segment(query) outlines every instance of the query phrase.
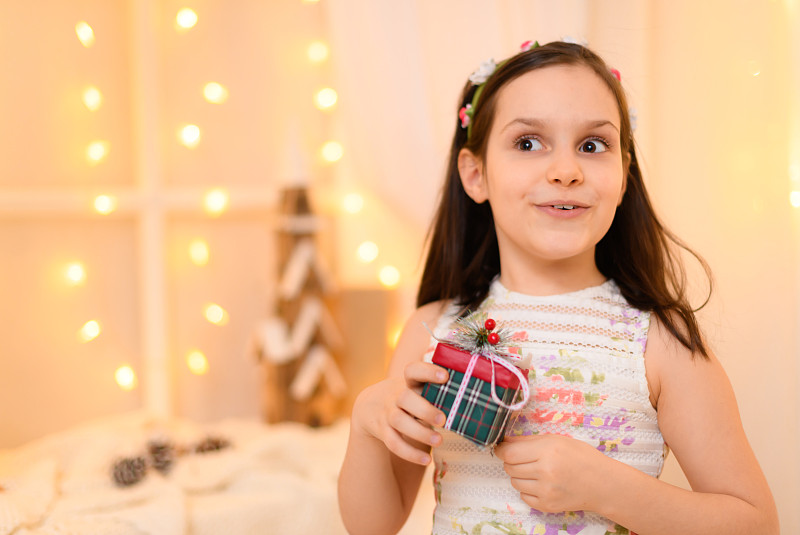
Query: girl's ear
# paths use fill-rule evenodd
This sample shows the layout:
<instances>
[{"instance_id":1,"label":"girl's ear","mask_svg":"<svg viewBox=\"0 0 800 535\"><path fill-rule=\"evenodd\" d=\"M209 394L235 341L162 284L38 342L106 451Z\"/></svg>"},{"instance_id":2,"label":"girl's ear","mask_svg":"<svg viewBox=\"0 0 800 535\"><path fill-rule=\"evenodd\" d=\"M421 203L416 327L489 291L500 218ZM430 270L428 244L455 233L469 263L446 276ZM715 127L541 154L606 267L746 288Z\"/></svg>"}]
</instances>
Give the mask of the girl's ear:
<instances>
[{"instance_id":1,"label":"girl's ear","mask_svg":"<svg viewBox=\"0 0 800 535\"><path fill-rule=\"evenodd\" d=\"M473 154L470 150L464 148L459 151L458 158L458 169L463 188L469 197L479 205L488 199L488 195L484 176L482 163L478 157Z\"/></svg>"}]
</instances>

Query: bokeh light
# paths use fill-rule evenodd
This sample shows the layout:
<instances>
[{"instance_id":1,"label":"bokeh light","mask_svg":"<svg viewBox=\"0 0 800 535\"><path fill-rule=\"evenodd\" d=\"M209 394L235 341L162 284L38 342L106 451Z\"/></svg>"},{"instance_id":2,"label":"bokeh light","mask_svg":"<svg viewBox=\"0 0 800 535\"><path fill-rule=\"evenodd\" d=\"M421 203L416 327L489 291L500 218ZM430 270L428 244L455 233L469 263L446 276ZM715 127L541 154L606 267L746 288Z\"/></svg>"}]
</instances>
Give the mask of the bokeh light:
<instances>
[{"instance_id":1,"label":"bokeh light","mask_svg":"<svg viewBox=\"0 0 800 535\"><path fill-rule=\"evenodd\" d=\"M91 47L95 43L95 38L93 30L87 22L83 21L79 21L75 27L75 31L78 38L82 45L87 48Z\"/></svg>"},{"instance_id":2,"label":"bokeh light","mask_svg":"<svg viewBox=\"0 0 800 535\"><path fill-rule=\"evenodd\" d=\"M377 245L373 242L369 241L364 241L358 246L357 253L358 257L361 261L365 263L369 263L373 261L377 258L379 253L379 249Z\"/></svg>"},{"instance_id":3,"label":"bokeh light","mask_svg":"<svg viewBox=\"0 0 800 535\"><path fill-rule=\"evenodd\" d=\"M85 89L82 95L82 100L86 108L92 111L96 111L101 107L102 103L102 95L98 88L91 86Z\"/></svg>"},{"instance_id":4,"label":"bokeh light","mask_svg":"<svg viewBox=\"0 0 800 535\"><path fill-rule=\"evenodd\" d=\"M335 141L327 141L322 147L321 151L323 159L328 162L332 163L337 161L341 159L343 155L344 151L343 147L339 142Z\"/></svg>"},{"instance_id":5,"label":"bokeh light","mask_svg":"<svg viewBox=\"0 0 800 535\"><path fill-rule=\"evenodd\" d=\"M133 390L137 385L137 378L133 369L128 365L123 365L116 370L115 375L115 379L120 388L127 391Z\"/></svg>"},{"instance_id":6,"label":"bokeh light","mask_svg":"<svg viewBox=\"0 0 800 535\"><path fill-rule=\"evenodd\" d=\"M111 144L107 141L98 140L92 142L87 146L86 153L86 159L92 166L100 162L107 156Z\"/></svg>"},{"instance_id":7,"label":"bokeh light","mask_svg":"<svg viewBox=\"0 0 800 535\"><path fill-rule=\"evenodd\" d=\"M217 304L213 303L206 304L204 311L204 316L209 322L219 326L224 325L228 322L228 315L227 311Z\"/></svg>"},{"instance_id":8,"label":"bokeh light","mask_svg":"<svg viewBox=\"0 0 800 535\"><path fill-rule=\"evenodd\" d=\"M103 215L107 215L111 213L116 209L117 205L117 200L115 197L108 195L100 195L95 198L93 205L96 212Z\"/></svg>"},{"instance_id":9,"label":"bokeh light","mask_svg":"<svg viewBox=\"0 0 800 535\"><path fill-rule=\"evenodd\" d=\"M98 321L94 320L90 320L85 323L78 332L78 336L81 341L85 343L95 339L101 332L101 327Z\"/></svg>"},{"instance_id":10,"label":"bokeh light","mask_svg":"<svg viewBox=\"0 0 800 535\"><path fill-rule=\"evenodd\" d=\"M378 277L380 282L384 287L389 288L394 288L399 284L400 280L400 273L398 269L393 266L384 266L380 271Z\"/></svg>"},{"instance_id":11,"label":"bokeh light","mask_svg":"<svg viewBox=\"0 0 800 535\"><path fill-rule=\"evenodd\" d=\"M210 255L208 243L205 240L198 238L189 243L189 255L193 263L198 266L202 266L208 264Z\"/></svg>"},{"instance_id":12,"label":"bokeh light","mask_svg":"<svg viewBox=\"0 0 800 535\"><path fill-rule=\"evenodd\" d=\"M216 216L224 212L227 208L229 201L229 195L226 190L219 188L213 189L207 192L204 198L204 206L206 211L209 215Z\"/></svg>"},{"instance_id":13,"label":"bokeh light","mask_svg":"<svg viewBox=\"0 0 800 535\"><path fill-rule=\"evenodd\" d=\"M338 99L338 94L333 88L323 88L317 92L314 98L314 102L316 107L321 110L326 110L332 108L336 103Z\"/></svg>"},{"instance_id":14,"label":"bokeh light","mask_svg":"<svg viewBox=\"0 0 800 535\"><path fill-rule=\"evenodd\" d=\"M227 99L229 95L228 89L224 86L216 82L208 82L203 89L204 99L210 103L219 104L224 103Z\"/></svg>"},{"instance_id":15,"label":"bokeh light","mask_svg":"<svg viewBox=\"0 0 800 535\"><path fill-rule=\"evenodd\" d=\"M197 125L189 124L183 126L179 131L178 136L180 143L189 148L194 148L199 144L201 135L200 129Z\"/></svg>"},{"instance_id":16,"label":"bokeh light","mask_svg":"<svg viewBox=\"0 0 800 535\"><path fill-rule=\"evenodd\" d=\"M84 283L86 279L86 272L82 263L78 262L72 262L67 265L64 273L67 281L71 286L76 286Z\"/></svg>"},{"instance_id":17,"label":"bokeh light","mask_svg":"<svg viewBox=\"0 0 800 535\"><path fill-rule=\"evenodd\" d=\"M198 21L198 16L196 12L190 8L184 7L177 12L175 21L176 27L179 31L186 31L194 27Z\"/></svg>"},{"instance_id":18,"label":"bokeh light","mask_svg":"<svg viewBox=\"0 0 800 535\"><path fill-rule=\"evenodd\" d=\"M360 212L364 206L364 199L360 194L356 193L351 193L344 196L342 200L342 207L345 212L352 214L356 214Z\"/></svg>"},{"instance_id":19,"label":"bokeh light","mask_svg":"<svg viewBox=\"0 0 800 535\"><path fill-rule=\"evenodd\" d=\"M207 373L209 368L209 363L204 353L199 350L191 350L186 357L186 362L187 366L192 373L198 375L203 375Z\"/></svg>"},{"instance_id":20,"label":"bokeh light","mask_svg":"<svg viewBox=\"0 0 800 535\"><path fill-rule=\"evenodd\" d=\"M328 58L329 54L329 48L327 44L321 41L313 41L308 45L307 52L307 56L311 62L316 63L320 63L324 61Z\"/></svg>"}]
</instances>

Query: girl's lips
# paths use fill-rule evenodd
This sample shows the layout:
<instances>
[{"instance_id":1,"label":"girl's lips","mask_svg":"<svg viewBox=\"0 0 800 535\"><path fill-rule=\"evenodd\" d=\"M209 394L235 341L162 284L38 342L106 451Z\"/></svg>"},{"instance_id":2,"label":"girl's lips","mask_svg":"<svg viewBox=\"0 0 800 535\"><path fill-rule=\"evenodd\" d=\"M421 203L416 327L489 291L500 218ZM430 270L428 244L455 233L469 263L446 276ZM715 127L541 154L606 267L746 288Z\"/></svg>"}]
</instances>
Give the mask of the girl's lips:
<instances>
[{"instance_id":1,"label":"girl's lips","mask_svg":"<svg viewBox=\"0 0 800 535\"><path fill-rule=\"evenodd\" d=\"M553 203L537 204L536 208L553 217L567 219L580 216L588 210L588 206L572 202L555 202ZM556 206L574 206L570 209L556 208Z\"/></svg>"}]
</instances>

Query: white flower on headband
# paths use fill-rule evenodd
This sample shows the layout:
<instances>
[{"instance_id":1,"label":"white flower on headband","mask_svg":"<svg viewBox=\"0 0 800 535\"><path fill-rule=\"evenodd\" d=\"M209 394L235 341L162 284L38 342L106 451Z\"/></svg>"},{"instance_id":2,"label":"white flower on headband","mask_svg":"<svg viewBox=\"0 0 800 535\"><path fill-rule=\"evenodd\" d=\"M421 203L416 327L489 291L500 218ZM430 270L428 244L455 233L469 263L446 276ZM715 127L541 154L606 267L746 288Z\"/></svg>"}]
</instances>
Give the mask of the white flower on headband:
<instances>
[{"instance_id":1,"label":"white flower on headband","mask_svg":"<svg viewBox=\"0 0 800 535\"><path fill-rule=\"evenodd\" d=\"M584 40L579 40L570 36L566 36L562 38L562 41L568 43L572 44L576 44L584 46L588 46L588 41Z\"/></svg>"},{"instance_id":2,"label":"white flower on headband","mask_svg":"<svg viewBox=\"0 0 800 535\"><path fill-rule=\"evenodd\" d=\"M493 73L496 70L497 66L494 60L490 58L480 64L479 68L469 76L469 80L475 85L479 85L485 82Z\"/></svg>"},{"instance_id":3,"label":"white flower on headband","mask_svg":"<svg viewBox=\"0 0 800 535\"><path fill-rule=\"evenodd\" d=\"M638 117L638 113L637 109L633 107L629 107L629 119L632 131L635 131L637 127Z\"/></svg>"}]
</instances>

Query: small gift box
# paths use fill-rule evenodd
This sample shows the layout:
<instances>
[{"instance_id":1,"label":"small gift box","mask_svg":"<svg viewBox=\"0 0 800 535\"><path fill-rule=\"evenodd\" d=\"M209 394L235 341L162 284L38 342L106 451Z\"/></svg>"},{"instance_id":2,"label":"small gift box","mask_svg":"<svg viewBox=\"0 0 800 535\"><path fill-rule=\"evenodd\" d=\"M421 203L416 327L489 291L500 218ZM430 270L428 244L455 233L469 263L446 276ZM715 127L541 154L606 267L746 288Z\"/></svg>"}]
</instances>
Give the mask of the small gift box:
<instances>
[{"instance_id":1,"label":"small gift box","mask_svg":"<svg viewBox=\"0 0 800 535\"><path fill-rule=\"evenodd\" d=\"M527 402L529 395L527 375L528 370L522 370L510 362L510 358L498 349L503 347L502 331L491 333L496 323L489 318L482 329L471 324L462 329L461 336L453 340L440 340L432 357L433 363L449 369L449 378L445 384L426 383L423 387L422 396L445 413L447 417L445 427L482 446L491 446L501 441L513 412L521 408Z\"/></svg>"}]
</instances>

